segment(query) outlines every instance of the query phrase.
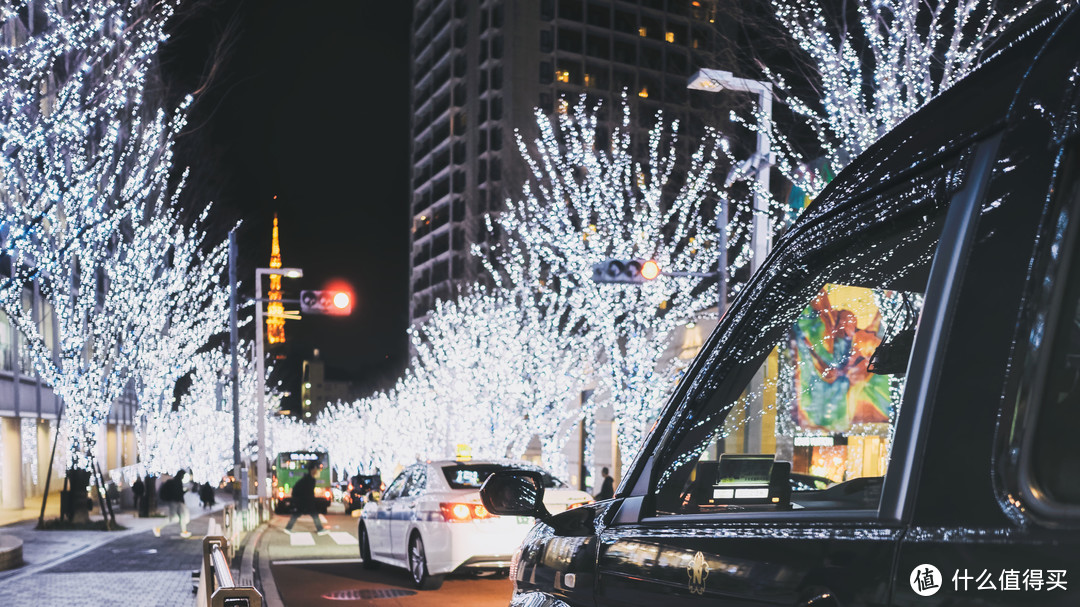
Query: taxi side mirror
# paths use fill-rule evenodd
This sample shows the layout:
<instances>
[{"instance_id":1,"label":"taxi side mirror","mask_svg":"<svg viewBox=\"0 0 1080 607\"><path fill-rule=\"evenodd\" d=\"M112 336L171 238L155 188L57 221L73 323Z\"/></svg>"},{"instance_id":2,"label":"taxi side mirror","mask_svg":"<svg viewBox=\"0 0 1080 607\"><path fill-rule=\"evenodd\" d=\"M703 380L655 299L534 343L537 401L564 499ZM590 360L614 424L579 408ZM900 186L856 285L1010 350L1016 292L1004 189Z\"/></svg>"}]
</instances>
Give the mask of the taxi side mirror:
<instances>
[{"instance_id":1,"label":"taxi side mirror","mask_svg":"<svg viewBox=\"0 0 1080 607\"><path fill-rule=\"evenodd\" d=\"M543 504L544 489L541 473L527 470L505 470L492 473L485 481L479 491L483 505L491 513L502 516L528 516L547 522L552 517Z\"/></svg>"}]
</instances>

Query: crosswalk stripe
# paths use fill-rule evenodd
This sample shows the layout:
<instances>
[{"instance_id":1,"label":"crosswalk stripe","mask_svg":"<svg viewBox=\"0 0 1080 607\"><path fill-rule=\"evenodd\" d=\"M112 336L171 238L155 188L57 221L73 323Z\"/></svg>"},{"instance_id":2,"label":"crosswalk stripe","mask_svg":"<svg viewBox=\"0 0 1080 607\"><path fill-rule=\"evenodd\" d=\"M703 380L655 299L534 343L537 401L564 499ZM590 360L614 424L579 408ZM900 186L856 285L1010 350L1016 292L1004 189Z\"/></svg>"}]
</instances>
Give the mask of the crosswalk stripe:
<instances>
[{"instance_id":1,"label":"crosswalk stripe","mask_svg":"<svg viewBox=\"0 0 1080 607\"><path fill-rule=\"evenodd\" d=\"M314 536L309 532L293 532L290 536L290 544L293 546L314 546L316 542Z\"/></svg>"},{"instance_id":2,"label":"crosswalk stripe","mask_svg":"<svg viewBox=\"0 0 1080 607\"><path fill-rule=\"evenodd\" d=\"M341 531L333 531L329 533L329 537L338 545L358 545L358 539L349 533Z\"/></svg>"}]
</instances>

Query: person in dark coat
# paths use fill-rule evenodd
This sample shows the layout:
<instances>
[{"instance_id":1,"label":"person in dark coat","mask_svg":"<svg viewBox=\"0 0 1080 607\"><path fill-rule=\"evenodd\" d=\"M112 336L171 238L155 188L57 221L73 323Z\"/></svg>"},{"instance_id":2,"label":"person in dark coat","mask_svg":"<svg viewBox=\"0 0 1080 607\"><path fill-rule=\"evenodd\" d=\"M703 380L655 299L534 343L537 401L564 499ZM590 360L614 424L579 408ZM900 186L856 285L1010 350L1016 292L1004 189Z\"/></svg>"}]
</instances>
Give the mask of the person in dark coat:
<instances>
[{"instance_id":1,"label":"person in dark coat","mask_svg":"<svg viewBox=\"0 0 1080 607\"><path fill-rule=\"evenodd\" d=\"M614 498L614 492L613 477L609 476L609 471L607 467L603 467L601 473L602 471L603 482L600 491L595 495L595 499L599 501Z\"/></svg>"},{"instance_id":2,"label":"person in dark coat","mask_svg":"<svg viewBox=\"0 0 1080 607\"><path fill-rule=\"evenodd\" d=\"M185 490L183 481L186 471L181 468L174 477L163 483L159 491L159 498L167 504L169 512L168 521L171 522L174 516L179 520L181 531L180 536L187 539L191 534L187 527L190 518L185 501ZM160 536L161 526L153 528L155 536Z\"/></svg>"},{"instance_id":3,"label":"person in dark coat","mask_svg":"<svg viewBox=\"0 0 1080 607\"><path fill-rule=\"evenodd\" d=\"M134 506L135 510L139 510L140 505L143 499L145 490L145 486L141 478L137 478L131 486L134 498Z\"/></svg>"},{"instance_id":4,"label":"person in dark coat","mask_svg":"<svg viewBox=\"0 0 1080 607\"><path fill-rule=\"evenodd\" d=\"M199 488L199 492L200 500L204 509L214 506L216 502L213 489L209 483L210 482L204 482Z\"/></svg>"},{"instance_id":5,"label":"person in dark coat","mask_svg":"<svg viewBox=\"0 0 1080 607\"><path fill-rule=\"evenodd\" d=\"M312 516L316 530L321 535L329 532L323 529L319 516L315 509L315 486L316 482L313 474L320 466L319 462L313 461L308 464L306 473L294 486L292 492L292 503L295 509L285 528L285 533L290 533L293 526L300 516L307 514Z\"/></svg>"}]
</instances>

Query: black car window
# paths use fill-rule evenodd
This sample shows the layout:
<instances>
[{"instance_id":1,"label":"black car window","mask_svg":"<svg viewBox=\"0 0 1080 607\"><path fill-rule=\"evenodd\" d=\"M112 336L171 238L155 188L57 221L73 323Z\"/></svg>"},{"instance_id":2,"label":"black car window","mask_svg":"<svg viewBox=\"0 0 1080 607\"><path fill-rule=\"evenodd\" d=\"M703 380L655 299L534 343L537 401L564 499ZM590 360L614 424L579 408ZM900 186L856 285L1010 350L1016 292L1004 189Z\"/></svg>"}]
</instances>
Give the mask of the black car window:
<instances>
[{"instance_id":1,"label":"black car window","mask_svg":"<svg viewBox=\"0 0 1080 607\"><path fill-rule=\"evenodd\" d=\"M452 489L479 489L487 478L494 472L504 470L526 469L539 471L543 476L544 487L548 489L557 489L566 488L565 484L542 469L522 466L512 466L497 464L468 464L460 463L443 467L443 474Z\"/></svg>"},{"instance_id":2,"label":"black car window","mask_svg":"<svg viewBox=\"0 0 1080 607\"><path fill-rule=\"evenodd\" d=\"M395 499L401 495L409 475L409 470L407 469L399 474L390 485L385 492L383 496L383 500L390 500Z\"/></svg>"},{"instance_id":3,"label":"black car window","mask_svg":"<svg viewBox=\"0 0 1080 607\"><path fill-rule=\"evenodd\" d=\"M425 489L427 485L427 467L422 465L411 468L411 475L402 496L412 497L420 495Z\"/></svg>"},{"instance_id":4,"label":"black car window","mask_svg":"<svg viewBox=\"0 0 1080 607\"><path fill-rule=\"evenodd\" d=\"M944 191L929 186L923 191L936 201L890 222L868 221L854 230L840 232L826 248L821 240L809 240L800 253L797 237L786 249L791 260L767 279L736 331L692 382L657 464L653 487L656 515L697 514L777 509L866 510L878 508L910 353L944 213ZM824 226L859 223L853 217Z\"/></svg>"},{"instance_id":5,"label":"black car window","mask_svg":"<svg viewBox=\"0 0 1080 607\"><path fill-rule=\"evenodd\" d=\"M1047 512L1055 517L1080 515L1076 505L1080 505L1080 445L1075 438L1075 430L1080 424L1080 219L1076 215L1080 210L1080 173L1075 169L1080 162L1080 147L1074 145L1066 158L1066 175L1061 190L1068 200L1058 217L1051 239L1049 271L1042 284L1050 291L1048 298L1049 317L1040 317L1032 334L1035 345L1044 340L1048 349L1044 355L1041 389L1035 391L1035 428L1026 440L1028 482L1034 485L1034 497Z\"/></svg>"}]
</instances>

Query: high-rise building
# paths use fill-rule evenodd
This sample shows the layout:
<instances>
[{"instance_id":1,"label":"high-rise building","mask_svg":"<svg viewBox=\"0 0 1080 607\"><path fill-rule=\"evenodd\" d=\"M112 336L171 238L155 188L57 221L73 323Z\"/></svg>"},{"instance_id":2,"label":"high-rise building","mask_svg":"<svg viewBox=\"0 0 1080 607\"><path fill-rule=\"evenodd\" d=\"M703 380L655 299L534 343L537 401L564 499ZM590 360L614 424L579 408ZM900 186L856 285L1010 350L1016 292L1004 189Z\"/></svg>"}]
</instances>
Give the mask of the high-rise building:
<instances>
[{"instance_id":1,"label":"high-rise building","mask_svg":"<svg viewBox=\"0 0 1080 607\"><path fill-rule=\"evenodd\" d=\"M470 248L488 239L483 215L500 208L506 197L518 195L528 176L516 144L515 130L527 137L535 133L535 107L549 113L560 111L586 93L590 100L603 100L609 113L625 92L641 121L635 126L646 130L656 110L663 109L667 118L679 118L689 134L702 132L701 98L688 95L687 80L698 68L708 66L718 38L714 25L718 0L415 0L413 30L412 161L410 322L423 321L437 299L448 299L482 274L482 267ZM683 137L681 145L694 145L693 137Z\"/></svg>"}]
</instances>

